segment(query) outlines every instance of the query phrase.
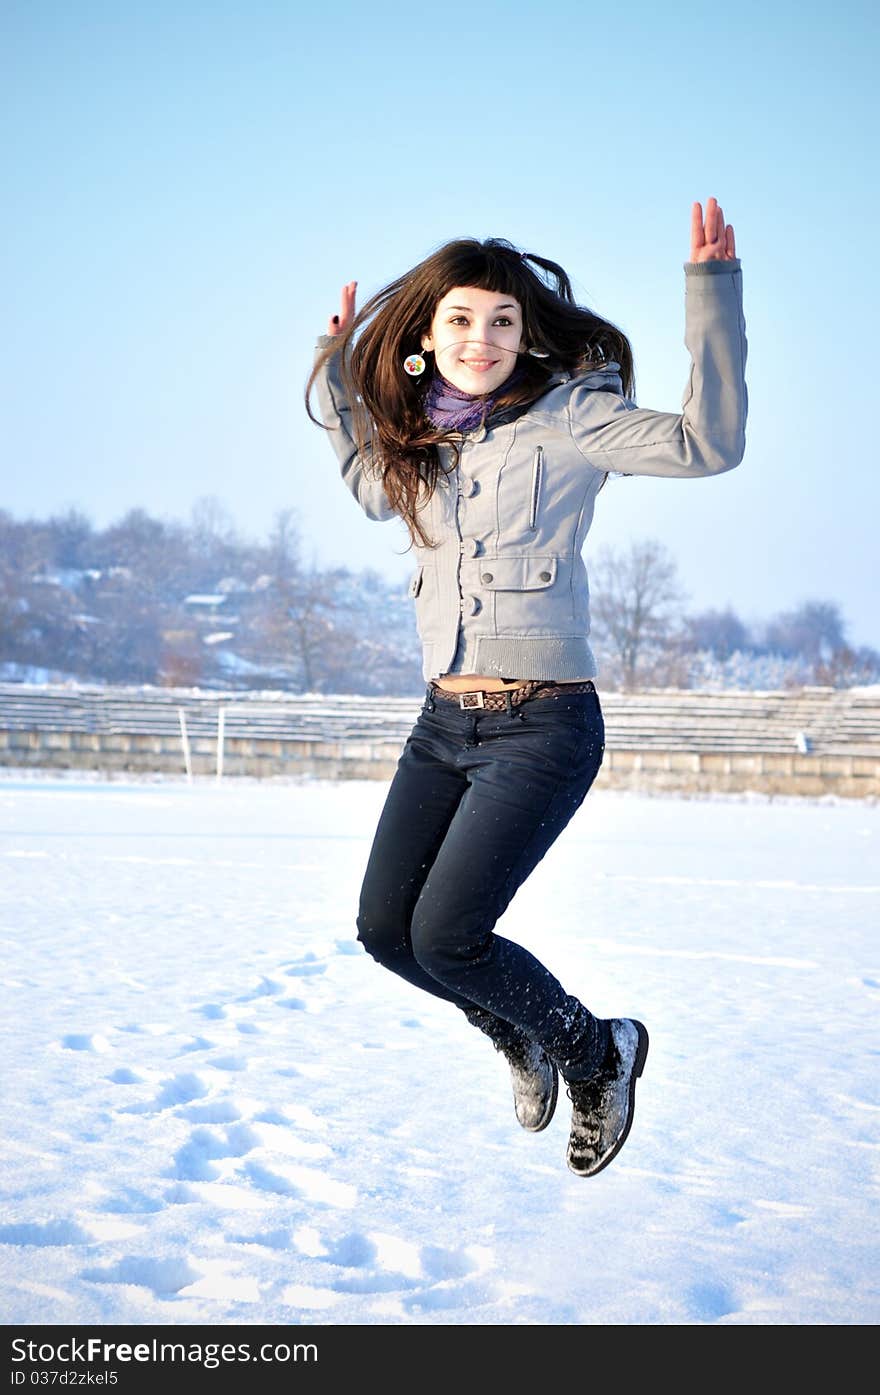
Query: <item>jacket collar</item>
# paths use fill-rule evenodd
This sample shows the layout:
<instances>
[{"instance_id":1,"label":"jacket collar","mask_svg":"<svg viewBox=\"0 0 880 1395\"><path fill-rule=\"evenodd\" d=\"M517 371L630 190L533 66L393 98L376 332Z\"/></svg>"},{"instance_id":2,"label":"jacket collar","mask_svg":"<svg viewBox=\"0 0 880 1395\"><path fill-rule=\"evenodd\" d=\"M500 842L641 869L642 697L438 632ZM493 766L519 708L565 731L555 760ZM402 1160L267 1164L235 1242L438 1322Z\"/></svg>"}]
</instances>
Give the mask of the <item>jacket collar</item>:
<instances>
[{"instance_id":1,"label":"jacket collar","mask_svg":"<svg viewBox=\"0 0 880 1395\"><path fill-rule=\"evenodd\" d=\"M555 372L548 378L545 392L531 403L523 404L516 404L491 412L487 418L485 425L493 428L516 420L541 402L544 396L557 387L569 382L575 382L589 388L607 391L622 395L623 389L619 363L612 360L599 367L574 379L571 374L564 371Z\"/></svg>"}]
</instances>

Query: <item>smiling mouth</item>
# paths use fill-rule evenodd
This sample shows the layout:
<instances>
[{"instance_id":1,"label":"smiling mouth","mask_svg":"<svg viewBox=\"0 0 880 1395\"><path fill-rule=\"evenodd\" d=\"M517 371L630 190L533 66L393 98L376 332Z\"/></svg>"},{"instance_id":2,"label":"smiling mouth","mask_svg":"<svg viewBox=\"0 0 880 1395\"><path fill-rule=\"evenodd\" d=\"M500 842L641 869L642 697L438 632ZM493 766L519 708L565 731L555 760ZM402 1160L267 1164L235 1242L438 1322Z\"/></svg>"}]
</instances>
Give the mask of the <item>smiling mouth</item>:
<instances>
[{"instance_id":1,"label":"smiling mouth","mask_svg":"<svg viewBox=\"0 0 880 1395\"><path fill-rule=\"evenodd\" d=\"M461 360L462 363L469 368L476 371L483 371L494 366L499 361L495 360Z\"/></svg>"}]
</instances>

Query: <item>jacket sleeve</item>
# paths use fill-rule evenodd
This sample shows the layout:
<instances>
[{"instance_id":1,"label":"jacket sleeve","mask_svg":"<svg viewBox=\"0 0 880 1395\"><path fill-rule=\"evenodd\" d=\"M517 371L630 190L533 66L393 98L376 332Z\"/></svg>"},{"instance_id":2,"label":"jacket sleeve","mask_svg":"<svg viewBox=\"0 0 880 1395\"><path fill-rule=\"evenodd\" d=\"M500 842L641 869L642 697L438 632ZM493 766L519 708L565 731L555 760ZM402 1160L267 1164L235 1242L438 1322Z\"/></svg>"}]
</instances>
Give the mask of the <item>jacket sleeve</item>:
<instances>
[{"instance_id":1,"label":"jacket sleeve","mask_svg":"<svg viewBox=\"0 0 880 1395\"><path fill-rule=\"evenodd\" d=\"M330 429L328 435L339 462L343 480L368 517L376 521L385 521L398 516L388 502L381 480L372 475L369 441L365 454L359 454L352 432L351 408L344 391L339 370L340 355L336 352L318 374L315 384L321 420ZM332 336L319 336L315 352L320 352L332 340Z\"/></svg>"},{"instance_id":2,"label":"jacket sleeve","mask_svg":"<svg viewBox=\"0 0 880 1395\"><path fill-rule=\"evenodd\" d=\"M691 369L680 415L638 408L629 398L596 391L576 382L569 402L572 438L580 451L597 469L628 474L690 478L719 474L737 466L743 459L748 401L745 374L747 346L742 305L742 279L740 259L685 263L686 285L685 343L691 356Z\"/></svg>"}]
</instances>

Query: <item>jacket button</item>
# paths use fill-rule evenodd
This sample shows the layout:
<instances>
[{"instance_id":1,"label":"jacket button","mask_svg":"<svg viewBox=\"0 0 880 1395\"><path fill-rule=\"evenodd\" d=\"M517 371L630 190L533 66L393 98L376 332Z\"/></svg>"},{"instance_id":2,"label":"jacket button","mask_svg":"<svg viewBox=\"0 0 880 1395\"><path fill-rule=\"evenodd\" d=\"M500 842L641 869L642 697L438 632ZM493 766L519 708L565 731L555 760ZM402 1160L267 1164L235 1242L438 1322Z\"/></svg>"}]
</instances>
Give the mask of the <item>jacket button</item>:
<instances>
[{"instance_id":1,"label":"jacket button","mask_svg":"<svg viewBox=\"0 0 880 1395\"><path fill-rule=\"evenodd\" d=\"M480 552L480 544L476 538L463 538L461 544L461 550L464 555L471 557L475 557Z\"/></svg>"},{"instance_id":2,"label":"jacket button","mask_svg":"<svg viewBox=\"0 0 880 1395\"><path fill-rule=\"evenodd\" d=\"M541 581L548 582L552 579L552 573L548 571L542 571L539 575Z\"/></svg>"},{"instance_id":3,"label":"jacket button","mask_svg":"<svg viewBox=\"0 0 880 1395\"><path fill-rule=\"evenodd\" d=\"M481 582L485 584L491 584L494 579L493 573L489 572L481 574Z\"/></svg>"},{"instance_id":4,"label":"jacket button","mask_svg":"<svg viewBox=\"0 0 880 1395\"><path fill-rule=\"evenodd\" d=\"M470 497L477 493L479 487L477 481L473 478L462 475L460 479L460 492L463 497Z\"/></svg>"},{"instance_id":5,"label":"jacket button","mask_svg":"<svg viewBox=\"0 0 880 1395\"><path fill-rule=\"evenodd\" d=\"M466 616L475 615L481 610L481 603L478 597L473 595L467 595L463 597L461 604L461 613Z\"/></svg>"}]
</instances>

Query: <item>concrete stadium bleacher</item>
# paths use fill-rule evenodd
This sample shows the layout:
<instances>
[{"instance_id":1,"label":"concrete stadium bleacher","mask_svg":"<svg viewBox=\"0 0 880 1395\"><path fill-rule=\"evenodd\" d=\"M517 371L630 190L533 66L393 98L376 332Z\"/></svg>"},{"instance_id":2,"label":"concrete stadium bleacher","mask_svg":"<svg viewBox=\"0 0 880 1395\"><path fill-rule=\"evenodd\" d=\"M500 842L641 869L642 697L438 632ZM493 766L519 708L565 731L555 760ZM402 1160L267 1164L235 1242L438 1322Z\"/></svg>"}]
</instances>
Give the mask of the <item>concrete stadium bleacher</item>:
<instances>
[{"instance_id":1,"label":"concrete stadium bleacher","mask_svg":"<svg viewBox=\"0 0 880 1395\"><path fill-rule=\"evenodd\" d=\"M423 693L402 697L91 686L0 684L0 765L38 769L89 769L109 772L182 771L185 728L193 775L218 774L218 758L223 775L324 775L330 778L389 778L423 700ZM880 687L846 689L810 688L773 692L655 689L633 693L605 692L598 683L606 724L606 757L598 780L610 788L757 791L876 797L880 792Z\"/></svg>"}]
</instances>

